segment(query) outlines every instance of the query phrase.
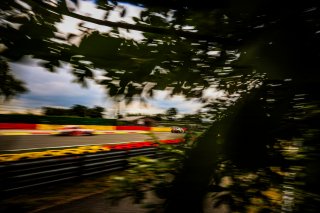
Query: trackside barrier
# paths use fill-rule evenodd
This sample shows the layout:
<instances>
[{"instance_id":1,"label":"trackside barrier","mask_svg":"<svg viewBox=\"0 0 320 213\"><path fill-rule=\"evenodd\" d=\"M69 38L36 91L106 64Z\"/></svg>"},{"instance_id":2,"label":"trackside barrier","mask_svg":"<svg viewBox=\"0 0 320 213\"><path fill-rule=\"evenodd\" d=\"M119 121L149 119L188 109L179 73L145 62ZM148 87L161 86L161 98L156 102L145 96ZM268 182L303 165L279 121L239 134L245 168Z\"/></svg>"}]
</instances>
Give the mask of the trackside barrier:
<instances>
[{"instance_id":1,"label":"trackside barrier","mask_svg":"<svg viewBox=\"0 0 320 213\"><path fill-rule=\"evenodd\" d=\"M139 130L146 131L150 131L151 127L143 126L116 126L116 130Z\"/></svg>"},{"instance_id":2,"label":"trackside barrier","mask_svg":"<svg viewBox=\"0 0 320 213\"><path fill-rule=\"evenodd\" d=\"M149 147L147 148L143 148L127 150L115 150L93 154L76 155L72 155L65 157L52 157L39 159L19 161L15 162L0 164L0 170L1 174L0 177L1 191L6 192L11 192L54 183L92 175L102 173L126 169L128 162L128 158L131 156L143 155L152 156L156 156L156 147Z\"/></svg>"},{"instance_id":3,"label":"trackside barrier","mask_svg":"<svg viewBox=\"0 0 320 213\"><path fill-rule=\"evenodd\" d=\"M0 129L20 129L31 130L35 130L36 128L36 124L32 124L20 123L0 123Z\"/></svg>"},{"instance_id":4,"label":"trackside barrier","mask_svg":"<svg viewBox=\"0 0 320 213\"><path fill-rule=\"evenodd\" d=\"M158 144L151 141L147 141L145 142L134 142L125 144L105 145L106 151L101 151L97 153L75 154L65 156L45 157L47 158L29 159L0 163L0 190L6 193L18 191L40 186L88 176L101 173L105 173L113 171L126 169L128 164L128 159L133 156L145 156L162 158L163 154L158 151ZM163 143L175 144L183 142L183 139L175 139L171 140L159 140Z\"/></svg>"},{"instance_id":5,"label":"trackside barrier","mask_svg":"<svg viewBox=\"0 0 320 213\"><path fill-rule=\"evenodd\" d=\"M171 130L171 128L169 127L151 127L151 131L156 132L170 132Z\"/></svg>"},{"instance_id":6,"label":"trackside barrier","mask_svg":"<svg viewBox=\"0 0 320 213\"><path fill-rule=\"evenodd\" d=\"M86 129L91 129L105 131L111 131L116 130L116 126L107 126L91 125L82 125L79 127Z\"/></svg>"},{"instance_id":7,"label":"trackside barrier","mask_svg":"<svg viewBox=\"0 0 320 213\"><path fill-rule=\"evenodd\" d=\"M170 132L172 128L168 127L158 127L138 126L114 126L94 125L80 125L81 128L87 129L91 129L103 131L125 130L149 131L160 132ZM0 129L15 129L40 130L56 130L61 128L65 126L65 125L45 124L37 124L17 123L0 123Z\"/></svg>"},{"instance_id":8,"label":"trackside barrier","mask_svg":"<svg viewBox=\"0 0 320 213\"><path fill-rule=\"evenodd\" d=\"M80 125L80 127L86 129L90 129L106 131L111 131L116 129L116 127L114 126L110 126L94 125ZM61 128L65 126L66 125L60 125L44 124L36 124L36 129L39 130L56 130Z\"/></svg>"},{"instance_id":9,"label":"trackside barrier","mask_svg":"<svg viewBox=\"0 0 320 213\"><path fill-rule=\"evenodd\" d=\"M63 127L63 125L59 125L43 124L36 124L36 129L39 130L55 130L59 129Z\"/></svg>"}]
</instances>

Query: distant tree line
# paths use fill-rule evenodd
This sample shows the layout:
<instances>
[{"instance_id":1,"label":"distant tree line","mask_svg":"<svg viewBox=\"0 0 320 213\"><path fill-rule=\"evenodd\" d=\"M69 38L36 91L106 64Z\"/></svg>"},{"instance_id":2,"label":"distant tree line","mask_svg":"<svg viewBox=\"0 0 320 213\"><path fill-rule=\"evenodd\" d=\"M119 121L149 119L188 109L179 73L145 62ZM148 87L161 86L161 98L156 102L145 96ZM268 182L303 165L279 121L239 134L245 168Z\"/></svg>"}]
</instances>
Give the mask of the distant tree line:
<instances>
[{"instance_id":1,"label":"distant tree line","mask_svg":"<svg viewBox=\"0 0 320 213\"><path fill-rule=\"evenodd\" d=\"M192 123L202 123L202 114L200 110L199 109L196 113L190 114L184 114L181 118L181 115L179 118L177 117L178 113L179 112L177 108L171 107L173 108L168 108L164 113L160 113L153 115L149 115L141 113L129 113L125 115L128 116L146 116L151 117L155 120L158 121L162 121L166 122L166 121L170 122L173 121L185 123L187 122Z\"/></svg>"},{"instance_id":2,"label":"distant tree line","mask_svg":"<svg viewBox=\"0 0 320 213\"><path fill-rule=\"evenodd\" d=\"M165 120L172 121L176 120L176 116L178 113L178 109L177 109L173 107L166 110L165 113L160 113L153 115L149 115L141 113L128 113L127 116L146 116L151 117L155 120L160 121Z\"/></svg>"},{"instance_id":3,"label":"distant tree line","mask_svg":"<svg viewBox=\"0 0 320 213\"><path fill-rule=\"evenodd\" d=\"M103 116L104 108L100 106L96 106L92 108L89 108L85 106L81 105L74 105L70 108L65 109L63 108L47 107L43 107L43 111L44 115L51 116L72 116L83 117L98 118L102 118Z\"/></svg>"}]
</instances>

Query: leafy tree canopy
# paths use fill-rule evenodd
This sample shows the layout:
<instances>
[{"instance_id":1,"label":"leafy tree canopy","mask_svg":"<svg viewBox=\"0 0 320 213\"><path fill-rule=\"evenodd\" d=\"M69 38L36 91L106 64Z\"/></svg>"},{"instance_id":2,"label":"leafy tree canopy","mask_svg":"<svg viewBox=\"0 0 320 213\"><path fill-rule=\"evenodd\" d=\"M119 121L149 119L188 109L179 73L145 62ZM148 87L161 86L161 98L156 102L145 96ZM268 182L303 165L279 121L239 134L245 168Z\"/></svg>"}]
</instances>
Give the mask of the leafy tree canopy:
<instances>
[{"instance_id":1,"label":"leafy tree canopy","mask_svg":"<svg viewBox=\"0 0 320 213\"><path fill-rule=\"evenodd\" d=\"M313 1L294 3L290 2L290 8L284 9L274 1L217 1L213 3L190 1L164 1L151 3L147 1L129 1L144 8L139 17L132 17L134 25L110 20L110 14L115 11L122 17L128 16L124 6L119 5L117 1L97 1L97 7L104 11L104 17L97 19L77 13L77 8L81 1L74 1L77 5L72 9L69 1L41 1L25 0L17 2L6 0L1 5L1 55L5 61L19 61L25 54L42 60L41 65L52 72L64 62L71 63L76 82L86 85L87 79L93 79L99 84L103 85L110 96L130 102L134 97L144 98L153 96L153 91L167 89L173 94L182 94L189 98L200 98L203 102L202 90L214 85L226 91L230 97L244 93L258 85L264 79L292 79L296 81L314 81L316 73L314 68L317 63L319 39L316 22L319 10L313 8ZM63 22L64 16L74 17L79 21L78 28L79 34L68 34L60 32L56 24ZM16 80L11 83L10 93L2 83L2 96L8 97L25 91L22 82ZM139 30L145 38L139 41L123 37L120 31L124 29L128 31ZM111 31L98 30L89 26L89 22L111 27ZM104 70L103 77L98 78L93 71L98 68Z\"/></svg>"}]
</instances>

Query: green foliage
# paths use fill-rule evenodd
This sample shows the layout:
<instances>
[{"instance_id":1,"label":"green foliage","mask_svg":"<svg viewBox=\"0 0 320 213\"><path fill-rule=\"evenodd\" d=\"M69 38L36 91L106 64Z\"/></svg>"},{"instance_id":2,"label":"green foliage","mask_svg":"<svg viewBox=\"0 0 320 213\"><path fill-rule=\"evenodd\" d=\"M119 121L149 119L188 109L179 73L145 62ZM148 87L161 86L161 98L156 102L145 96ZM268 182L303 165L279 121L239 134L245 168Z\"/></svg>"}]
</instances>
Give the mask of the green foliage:
<instances>
[{"instance_id":1,"label":"green foliage","mask_svg":"<svg viewBox=\"0 0 320 213\"><path fill-rule=\"evenodd\" d=\"M172 183L175 174L179 171L180 166L181 168L182 161L185 155L183 149L180 147L171 147L168 145L164 145L162 144L160 149L158 150L163 152L162 157L155 159L141 156L137 157L134 157L129 160L129 167L123 176L114 176L108 184L110 184L110 191L108 191L108 198L113 201L118 201L122 198L129 197L133 197L136 203L141 203L144 198L147 192L152 191L156 193L159 198L166 198L168 195L169 189Z\"/></svg>"},{"instance_id":2,"label":"green foliage","mask_svg":"<svg viewBox=\"0 0 320 213\"><path fill-rule=\"evenodd\" d=\"M151 191L155 193L157 197L163 199L168 197L170 193L175 175L179 173L182 167L184 161L187 156L186 154L191 147L192 141L190 138L185 144L175 145L170 145L157 142L157 138L151 133L149 134L158 145L158 150L156 158L152 158L143 156L133 157L129 160L129 168L120 176L113 176L108 180L109 190L107 196L109 200L115 203L126 197L132 197L136 203L142 203L145 198L147 193ZM157 204L153 207L152 203L143 203L151 208L158 208Z\"/></svg>"}]
</instances>

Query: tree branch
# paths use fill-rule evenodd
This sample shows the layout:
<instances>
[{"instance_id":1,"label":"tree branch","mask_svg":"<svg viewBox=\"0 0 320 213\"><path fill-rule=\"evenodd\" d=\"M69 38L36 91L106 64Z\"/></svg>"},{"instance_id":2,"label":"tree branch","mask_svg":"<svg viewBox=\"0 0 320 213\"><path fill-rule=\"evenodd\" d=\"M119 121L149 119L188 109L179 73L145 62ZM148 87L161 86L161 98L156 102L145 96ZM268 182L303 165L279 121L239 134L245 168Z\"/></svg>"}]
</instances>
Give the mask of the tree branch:
<instances>
[{"instance_id":1,"label":"tree branch","mask_svg":"<svg viewBox=\"0 0 320 213\"><path fill-rule=\"evenodd\" d=\"M187 31L177 30L170 28L155 27L151 26L136 25L122 22L113 22L105 20L101 20L90 17L85 16L71 12L67 10L63 11L59 11L57 7L44 3L40 1L36 3L31 0L33 3L33 5L39 5L45 9L50 10L55 13L61 14L72 17L77 19L96 24L111 27L115 27L146 32L164 35L169 35L188 38L191 39L202 40L206 40L215 42L223 44L228 43L226 44L234 43L235 41L228 38L223 38L223 37L204 34L189 32Z\"/></svg>"}]
</instances>

